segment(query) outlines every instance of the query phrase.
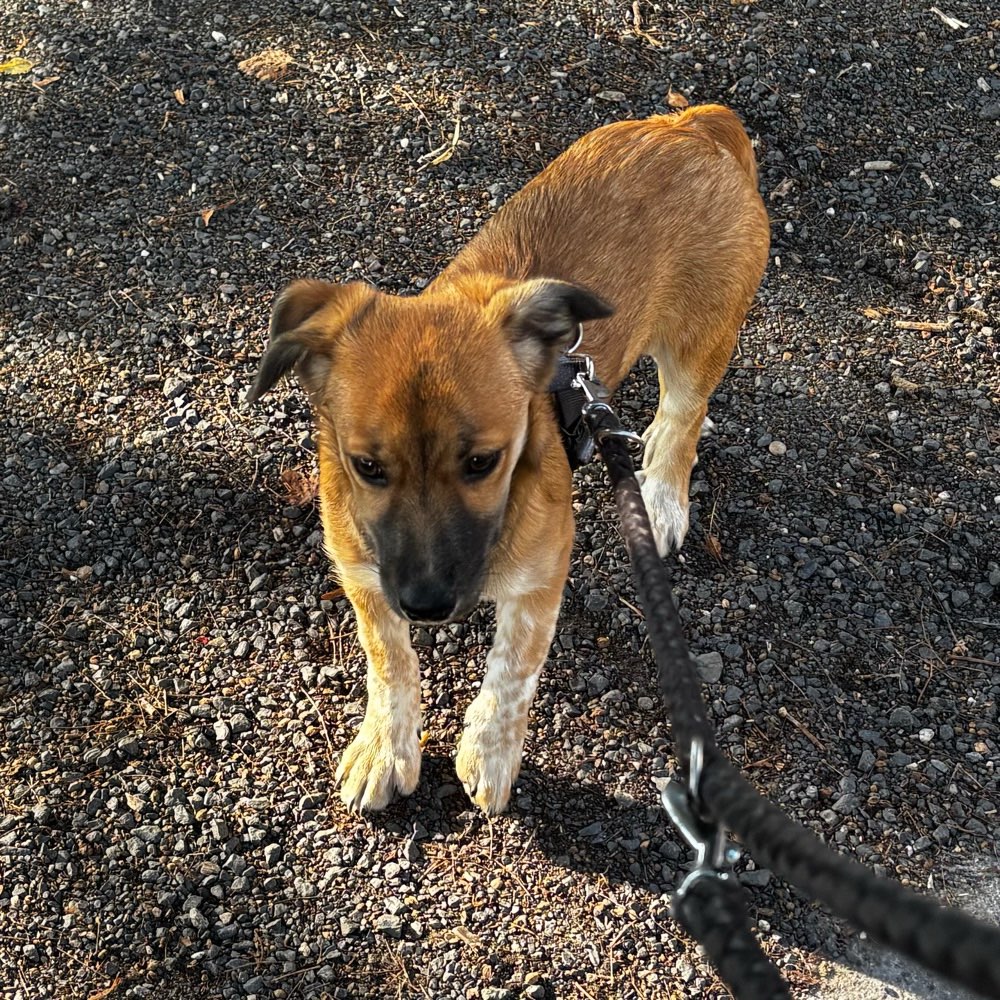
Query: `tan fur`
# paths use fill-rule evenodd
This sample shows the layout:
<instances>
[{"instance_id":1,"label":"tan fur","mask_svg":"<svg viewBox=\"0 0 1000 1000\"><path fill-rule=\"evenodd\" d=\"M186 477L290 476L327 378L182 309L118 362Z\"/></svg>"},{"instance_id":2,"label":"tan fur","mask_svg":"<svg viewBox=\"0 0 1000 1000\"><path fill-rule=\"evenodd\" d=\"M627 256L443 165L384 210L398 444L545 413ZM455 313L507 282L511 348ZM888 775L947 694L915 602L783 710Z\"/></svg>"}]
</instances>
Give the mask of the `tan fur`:
<instances>
[{"instance_id":1,"label":"tan fur","mask_svg":"<svg viewBox=\"0 0 1000 1000\"><path fill-rule=\"evenodd\" d=\"M279 301L272 324L272 343L283 368L294 357L317 418L322 511L327 547L356 611L369 666L369 702L363 726L339 766L343 799L353 808L381 808L395 792L412 792L419 770L419 682L404 623L382 593L386 565L378 566L371 539L411 517L431 535L447 529L450 510L499 526L478 591L466 596L496 599L498 630L481 691L469 707L455 765L472 798L489 814L503 810L518 772L530 703L552 639L572 543L571 476L545 389L564 338L549 343L535 327L550 318L551 278L585 287L616 308L613 317L587 322L582 350L594 357L599 377L613 390L643 352L657 360L661 403L646 436L643 488L662 552L682 543L687 527L688 484L708 397L722 376L766 264L769 234L751 145L737 117L711 104L678 114L609 125L582 138L516 195L423 293L406 299L382 295L360 285L293 284ZM455 455L501 451L497 470L481 481L469 481ZM351 458L361 455L384 464L387 482L376 487L359 479Z\"/></svg>"}]
</instances>

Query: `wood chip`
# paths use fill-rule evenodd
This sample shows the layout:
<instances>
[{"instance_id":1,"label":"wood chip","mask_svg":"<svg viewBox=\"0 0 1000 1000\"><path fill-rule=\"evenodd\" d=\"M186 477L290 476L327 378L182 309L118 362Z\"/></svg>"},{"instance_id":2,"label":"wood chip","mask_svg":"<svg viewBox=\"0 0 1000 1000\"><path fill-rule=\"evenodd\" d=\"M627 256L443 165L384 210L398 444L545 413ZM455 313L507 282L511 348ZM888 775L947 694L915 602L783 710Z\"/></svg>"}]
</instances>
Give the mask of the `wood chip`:
<instances>
[{"instance_id":1,"label":"wood chip","mask_svg":"<svg viewBox=\"0 0 1000 1000\"><path fill-rule=\"evenodd\" d=\"M294 61L288 53L281 49L270 48L239 62L238 67L244 74L260 80L275 82L285 78Z\"/></svg>"},{"instance_id":2,"label":"wood chip","mask_svg":"<svg viewBox=\"0 0 1000 1000\"><path fill-rule=\"evenodd\" d=\"M898 329L921 332L945 332L950 328L950 324L946 322L927 322L903 320L896 320L893 325Z\"/></svg>"}]
</instances>

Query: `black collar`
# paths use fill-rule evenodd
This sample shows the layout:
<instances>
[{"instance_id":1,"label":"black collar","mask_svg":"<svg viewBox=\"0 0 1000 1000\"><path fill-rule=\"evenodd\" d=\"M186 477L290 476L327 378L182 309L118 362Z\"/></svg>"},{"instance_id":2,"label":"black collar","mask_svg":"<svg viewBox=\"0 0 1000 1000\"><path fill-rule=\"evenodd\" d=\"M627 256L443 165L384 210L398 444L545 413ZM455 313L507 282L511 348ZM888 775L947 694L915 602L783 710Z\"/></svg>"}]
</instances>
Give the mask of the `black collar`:
<instances>
[{"instance_id":1,"label":"black collar","mask_svg":"<svg viewBox=\"0 0 1000 1000\"><path fill-rule=\"evenodd\" d=\"M575 469L590 462L595 452L595 441L583 416L583 408L596 397L604 398L608 393L595 377L593 359L586 354L569 353L561 356L554 376L547 390L552 396L555 413L571 469Z\"/></svg>"}]
</instances>

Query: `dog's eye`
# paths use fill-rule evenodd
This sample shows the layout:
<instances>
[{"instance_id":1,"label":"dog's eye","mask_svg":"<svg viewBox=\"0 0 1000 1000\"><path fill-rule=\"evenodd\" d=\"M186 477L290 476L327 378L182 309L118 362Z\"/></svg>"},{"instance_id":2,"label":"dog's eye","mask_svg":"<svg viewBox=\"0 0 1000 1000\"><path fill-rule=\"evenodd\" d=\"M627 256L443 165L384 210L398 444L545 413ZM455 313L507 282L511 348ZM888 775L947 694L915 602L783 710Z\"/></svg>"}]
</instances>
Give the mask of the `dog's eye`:
<instances>
[{"instance_id":1,"label":"dog's eye","mask_svg":"<svg viewBox=\"0 0 1000 1000\"><path fill-rule=\"evenodd\" d=\"M356 456L351 459L354 468L359 476L367 482L373 485L386 485L387 479L384 470L380 464L374 460L366 457Z\"/></svg>"},{"instance_id":2,"label":"dog's eye","mask_svg":"<svg viewBox=\"0 0 1000 1000\"><path fill-rule=\"evenodd\" d=\"M483 478L493 471L499 463L501 452L495 451L471 455L465 460L464 469L466 477L472 479Z\"/></svg>"}]
</instances>

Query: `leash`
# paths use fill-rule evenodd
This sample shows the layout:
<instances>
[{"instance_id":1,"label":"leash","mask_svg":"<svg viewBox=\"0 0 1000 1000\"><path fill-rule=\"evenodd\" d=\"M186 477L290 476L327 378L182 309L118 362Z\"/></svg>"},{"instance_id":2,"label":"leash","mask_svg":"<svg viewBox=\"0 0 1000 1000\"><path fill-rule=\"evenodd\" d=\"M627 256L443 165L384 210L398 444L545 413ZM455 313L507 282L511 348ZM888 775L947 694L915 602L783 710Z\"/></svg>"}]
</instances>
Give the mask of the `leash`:
<instances>
[{"instance_id":1,"label":"leash","mask_svg":"<svg viewBox=\"0 0 1000 1000\"><path fill-rule=\"evenodd\" d=\"M656 664L659 689L672 725L685 784L672 779L661 794L665 810L696 855L695 866L672 896L672 914L702 946L737 1000L766 1000L791 997L787 985L761 949L750 928L743 891L729 867L741 852L727 843L726 829L736 835L754 858L871 937L982 996L1000 1000L1000 929L908 890L832 850L756 791L719 750L709 721L698 677L673 600L670 575L658 554L630 452L641 448L641 438L625 429L605 399L606 391L595 378L590 357L570 354L584 369L573 378L573 389L585 398L578 416L608 469L640 603L645 609L648 632Z\"/></svg>"}]
</instances>

